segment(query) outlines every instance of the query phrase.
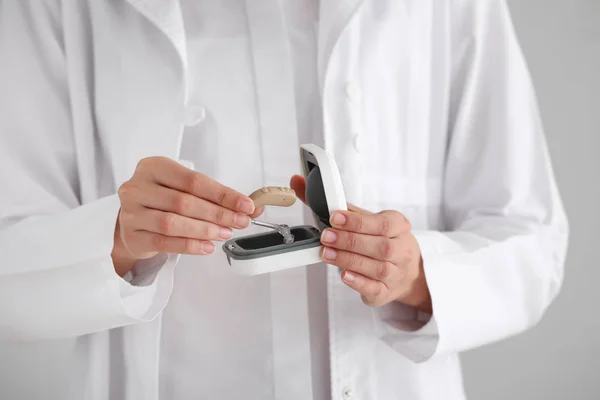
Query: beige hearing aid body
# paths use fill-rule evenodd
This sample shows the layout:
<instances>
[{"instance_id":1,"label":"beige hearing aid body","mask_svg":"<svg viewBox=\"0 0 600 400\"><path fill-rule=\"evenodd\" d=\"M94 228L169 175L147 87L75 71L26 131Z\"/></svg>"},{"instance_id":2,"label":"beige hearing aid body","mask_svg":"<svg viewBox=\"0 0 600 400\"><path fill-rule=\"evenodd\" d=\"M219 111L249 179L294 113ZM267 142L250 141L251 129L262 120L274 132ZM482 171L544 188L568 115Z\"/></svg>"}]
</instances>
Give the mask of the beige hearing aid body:
<instances>
[{"instance_id":1,"label":"beige hearing aid body","mask_svg":"<svg viewBox=\"0 0 600 400\"><path fill-rule=\"evenodd\" d=\"M273 187L264 187L255 191L249 196L252 200L256 208L263 206L271 206L288 207L292 205L296 202L296 194L293 189L284 187Z\"/></svg>"}]
</instances>

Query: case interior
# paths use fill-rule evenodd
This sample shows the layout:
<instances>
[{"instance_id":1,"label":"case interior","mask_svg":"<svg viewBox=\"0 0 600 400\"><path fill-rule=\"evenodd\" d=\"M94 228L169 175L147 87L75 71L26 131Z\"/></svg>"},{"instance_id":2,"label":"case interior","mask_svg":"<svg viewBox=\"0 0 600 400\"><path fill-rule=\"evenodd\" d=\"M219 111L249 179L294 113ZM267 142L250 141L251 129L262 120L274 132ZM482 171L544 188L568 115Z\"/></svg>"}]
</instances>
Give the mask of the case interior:
<instances>
[{"instance_id":1,"label":"case interior","mask_svg":"<svg viewBox=\"0 0 600 400\"><path fill-rule=\"evenodd\" d=\"M271 232L263 233L231 239L224 244L224 249L228 257L243 260L255 259L269 255L273 255L315 247L320 246L320 231L311 226L297 226L290 229L295 238L294 242L287 244L283 242L283 237L277 232Z\"/></svg>"},{"instance_id":2,"label":"case interior","mask_svg":"<svg viewBox=\"0 0 600 400\"><path fill-rule=\"evenodd\" d=\"M317 228L308 225L291 227L291 232L295 238L293 243L285 244L281 235L274 231L231 239L223 244L223 248L228 258L228 262L232 258L240 260L245 260L263 257L320 246L320 233L326 228L331 226L329 222L330 215L323 182L318 162L315 156L302 147L301 152L301 158L304 175L306 179L306 201L313 214Z\"/></svg>"}]
</instances>

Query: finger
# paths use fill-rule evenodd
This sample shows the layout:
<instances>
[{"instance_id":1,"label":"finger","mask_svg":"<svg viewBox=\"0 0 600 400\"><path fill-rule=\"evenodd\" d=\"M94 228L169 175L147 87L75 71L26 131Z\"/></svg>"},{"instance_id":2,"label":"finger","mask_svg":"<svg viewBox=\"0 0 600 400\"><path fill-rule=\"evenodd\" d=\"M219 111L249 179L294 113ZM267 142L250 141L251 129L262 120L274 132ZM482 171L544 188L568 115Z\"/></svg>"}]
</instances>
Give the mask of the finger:
<instances>
[{"instance_id":1,"label":"finger","mask_svg":"<svg viewBox=\"0 0 600 400\"><path fill-rule=\"evenodd\" d=\"M264 206L258 206L250 216L250 218L255 219L253 218L258 218L264 211Z\"/></svg>"},{"instance_id":2,"label":"finger","mask_svg":"<svg viewBox=\"0 0 600 400\"><path fill-rule=\"evenodd\" d=\"M333 248L363 255L374 259L386 261L393 261L396 257L398 253L398 244L392 239L382 236L376 236L363 234L328 228L321 235L321 242L325 245Z\"/></svg>"},{"instance_id":3,"label":"finger","mask_svg":"<svg viewBox=\"0 0 600 400\"><path fill-rule=\"evenodd\" d=\"M295 175L291 178L290 183L290 188L291 188L295 191L297 198L301 200L302 202L306 204L305 192L306 190L306 182L305 178L299 175Z\"/></svg>"},{"instance_id":4,"label":"finger","mask_svg":"<svg viewBox=\"0 0 600 400\"><path fill-rule=\"evenodd\" d=\"M391 238L395 237L410 230L410 225L407 219L400 213L396 211L386 211L375 214L365 214L349 211L336 211L331 217L330 222L333 227L348 231Z\"/></svg>"},{"instance_id":5,"label":"finger","mask_svg":"<svg viewBox=\"0 0 600 400\"><path fill-rule=\"evenodd\" d=\"M387 289L383 283L350 271L344 271L342 274L342 279L345 284L358 292L361 296L364 302L368 305L377 307L385 304L388 292Z\"/></svg>"},{"instance_id":6,"label":"finger","mask_svg":"<svg viewBox=\"0 0 600 400\"><path fill-rule=\"evenodd\" d=\"M306 188L306 182L305 178L299 175L294 175L290 181L290 187L295 191L297 196L300 200L306 204L305 194ZM371 212L366 210L349 203L347 203L348 210L365 214L374 214Z\"/></svg>"},{"instance_id":7,"label":"finger","mask_svg":"<svg viewBox=\"0 0 600 400\"><path fill-rule=\"evenodd\" d=\"M328 247L324 247L322 254L322 260L328 264L337 266L345 270L351 271L369 278L375 280L383 282L386 286L389 281L393 278L399 280L402 278L398 276L399 268L389 261L385 261L377 260L358 254L340 250Z\"/></svg>"},{"instance_id":8,"label":"finger","mask_svg":"<svg viewBox=\"0 0 600 400\"><path fill-rule=\"evenodd\" d=\"M147 184L140 187L131 187L123 185L120 194L122 203L128 203L128 196L135 197L133 201L145 207L162 211L175 213L184 216L200 220L208 221L220 226L241 229L246 228L250 223L250 217L242 213L238 213L187 193L179 191L153 184Z\"/></svg>"},{"instance_id":9,"label":"finger","mask_svg":"<svg viewBox=\"0 0 600 400\"><path fill-rule=\"evenodd\" d=\"M142 169L142 173L149 173L155 182L161 185L199 197L232 210L241 212L247 214L251 214L254 210L254 204L250 198L238 192L215 181L207 176L187 168L173 160L165 158L152 158L147 161L142 160L138 165L138 170Z\"/></svg>"},{"instance_id":10,"label":"finger","mask_svg":"<svg viewBox=\"0 0 600 400\"><path fill-rule=\"evenodd\" d=\"M185 217L174 213L145 208L134 215L126 213L121 214L122 223L130 229L152 232L167 236L176 237L181 237L205 240L226 240L232 237L233 233L230 228L219 226L209 222Z\"/></svg>"},{"instance_id":11,"label":"finger","mask_svg":"<svg viewBox=\"0 0 600 400\"><path fill-rule=\"evenodd\" d=\"M130 233L127 240L129 251L133 254L147 252L158 252L195 255L205 255L213 253L215 249L214 244L209 241L187 238L175 237L163 235L157 233L145 231L136 231Z\"/></svg>"}]
</instances>

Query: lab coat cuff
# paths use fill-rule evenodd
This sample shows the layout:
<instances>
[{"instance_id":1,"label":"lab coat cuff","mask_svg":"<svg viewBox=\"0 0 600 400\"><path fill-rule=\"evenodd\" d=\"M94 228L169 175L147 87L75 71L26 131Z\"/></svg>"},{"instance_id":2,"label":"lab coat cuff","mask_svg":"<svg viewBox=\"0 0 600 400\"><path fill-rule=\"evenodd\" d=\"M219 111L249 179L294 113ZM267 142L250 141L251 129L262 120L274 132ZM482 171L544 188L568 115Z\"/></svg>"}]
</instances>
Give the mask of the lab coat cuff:
<instances>
[{"instance_id":1,"label":"lab coat cuff","mask_svg":"<svg viewBox=\"0 0 600 400\"><path fill-rule=\"evenodd\" d=\"M433 304L433 314L426 313L404 304L394 302L380 309L378 321L379 337L387 344L414 362L420 363L428 360L439 352L440 336L439 331L438 310L436 298L437 288L433 289L429 286ZM412 232L420 247L424 265L426 278L428 278L428 266L433 259L438 260L439 250L437 244L440 238L439 233L432 231Z\"/></svg>"},{"instance_id":2,"label":"lab coat cuff","mask_svg":"<svg viewBox=\"0 0 600 400\"><path fill-rule=\"evenodd\" d=\"M160 314L168 302L173 285L173 281L174 269L179 257L178 255L161 253L156 256L146 260L139 260L132 271L122 278L119 278L119 290L122 308L130 318L138 319L144 321L148 321L153 319Z\"/></svg>"},{"instance_id":3,"label":"lab coat cuff","mask_svg":"<svg viewBox=\"0 0 600 400\"><path fill-rule=\"evenodd\" d=\"M458 337L466 338L470 336L468 330L469 322L461 322L461 317L469 308L469 301L462 301L470 292L461 286L465 279L461 277L462 268L452 261L454 256L460 254L464 251L459 244L453 241L444 233L436 231L413 232L419 245L423 262L424 272L431 298L433 313L432 320L423 329L428 332L435 326L436 332L436 347L430 350L429 357L450 353L458 352L459 348L455 342Z\"/></svg>"},{"instance_id":4,"label":"lab coat cuff","mask_svg":"<svg viewBox=\"0 0 600 400\"><path fill-rule=\"evenodd\" d=\"M418 363L426 361L434 355L438 340L438 334L436 321L434 316L421 312L409 306L397 302L393 302L376 310L377 316L376 323L377 336L386 344L412 361Z\"/></svg>"}]
</instances>

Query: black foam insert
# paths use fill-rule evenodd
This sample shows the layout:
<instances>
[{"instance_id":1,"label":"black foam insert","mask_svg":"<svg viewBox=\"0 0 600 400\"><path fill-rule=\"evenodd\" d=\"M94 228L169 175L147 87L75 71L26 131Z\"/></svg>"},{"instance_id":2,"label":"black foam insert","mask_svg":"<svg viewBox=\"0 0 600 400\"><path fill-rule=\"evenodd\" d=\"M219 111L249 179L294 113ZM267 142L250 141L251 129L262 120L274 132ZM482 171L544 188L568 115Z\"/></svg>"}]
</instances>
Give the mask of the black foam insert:
<instances>
[{"instance_id":1,"label":"black foam insert","mask_svg":"<svg viewBox=\"0 0 600 400\"><path fill-rule=\"evenodd\" d=\"M306 179L306 191L305 193L307 204L318 217L321 222L327 226L330 226L329 222L330 216L321 174L318 166L314 166L310 171Z\"/></svg>"},{"instance_id":2,"label":"black foam insert","mask_svg":"<svg viewBox=\"0 0 600 400\"><path fill-rule=\"evenodd\" d=\"M284 245L283 236L275 231L267 234L248 236L250 237L241 238L236 241L238 246L243 250L249 250L266 249L275 246ZM314 234L309 230L297 227L292 227L291 232L294 236L294 242L301 242L313 238Z\"/></svg>"}]
</instances>

